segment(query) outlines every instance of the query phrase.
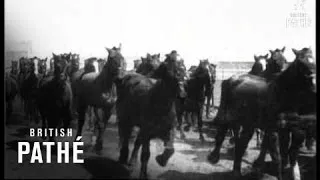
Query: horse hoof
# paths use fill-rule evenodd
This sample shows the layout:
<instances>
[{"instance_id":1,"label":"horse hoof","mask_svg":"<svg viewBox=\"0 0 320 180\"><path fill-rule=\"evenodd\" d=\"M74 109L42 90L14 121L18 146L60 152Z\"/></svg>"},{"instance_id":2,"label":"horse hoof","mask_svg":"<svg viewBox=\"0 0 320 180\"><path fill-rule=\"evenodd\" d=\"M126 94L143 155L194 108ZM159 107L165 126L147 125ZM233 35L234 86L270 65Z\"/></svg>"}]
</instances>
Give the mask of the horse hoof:
<instances>
[{"instance_id":1,"label":"horse hoof","mask_svg":"<svg viewBox=\"0 0 320 180\"><path fill-rule=\"evenodd\" d=\"M242 176L240 171L233 171L233 176L236 178L240 178Z\"/></svg>"},{"instance_id":2,"label":"horse hoof","mask_svg":"<svg viewBox=\"0 0 320 180\"><path fill-rule=\"evenodd\" d=\"M147 180L148 178L148 177L147 173L142 173L141 171L139 179L146 179Z\"/></svg>"},{"instance_id":3,"label":"horse hoof","mask_svg":"<svg viewBox=\"0 0 320 180\"><path fill-rule=\"evenodd\" d=\"M129 167L134 167L136 165L137 159L131 159L128 164Z\"/></svg>"},{"instance_id":4,"label":"horse hoof","mask_svg":"<svg viewBox=\"0 0 320 180\"><path fill-rule=\"evenodd\" d=\"M190 131L190 126L185 126L184 129L184 131Z\"/></svg>"},{"instance_id":5,"label":"horse hoof","mask_svg":"<svg viewBox=\"0 0 320 180\"><path fill-rule=\"evenodd\" d=\"M162 155L158 155L157 157L156 155L156 161L159 165L163 167L166 166L166 162L167 163L164 159Z\"/></svg>"},{"instance_id":6,"label":"horse hoof","mask_svg":"<svg viewBox=\"0 0 320 180\"><path fill-rule=\"evenodd\" d=\"M208 157L207 156L208 161L212 164L214 164L218 163L220 158L219 155L220 154L214 153L210 153Z\"/></svg>"},{"instance_id":7,"label":"horse hoof","mask_svg":"<svg viewBox=\"0 0 320 180\"><path fill-rule=\"evenodd\" d=\"M235 142L234 138L230 138L229 140L229 144L233 145Z\"/></svg>"},{"instance_id":8,"label":"horse hoof","mask_svg":"<svg viewBox=\"0 0 320 180\"><path fill-rule=\"evenodd\" d=\"M254 161L254 162L252 166L253 168L259 171L261 169L262 169L263 164L264 163L258 160Z\"/></svg>"},{"instance_id":9,"label":"horse hoof","mask_svg":"<svg viewBox=\"0 0 320 180\"><path fill-rule=\"evenodd\" d=\"M97 152L102 151L103 147L102 142L98 142L97 144L96 142L95 148L96 153Z\"/></svg>"},{"instance_id":10,"label":"horse hoof","mask_svg":"<svg viewBox=\"0 0 320 180\"><path fill-rule=\"evenodd\" d=\"M204 143L205 141L204 137L201 135L200 138L199 138L201 143Z\"/></svg>"}]
</instances>

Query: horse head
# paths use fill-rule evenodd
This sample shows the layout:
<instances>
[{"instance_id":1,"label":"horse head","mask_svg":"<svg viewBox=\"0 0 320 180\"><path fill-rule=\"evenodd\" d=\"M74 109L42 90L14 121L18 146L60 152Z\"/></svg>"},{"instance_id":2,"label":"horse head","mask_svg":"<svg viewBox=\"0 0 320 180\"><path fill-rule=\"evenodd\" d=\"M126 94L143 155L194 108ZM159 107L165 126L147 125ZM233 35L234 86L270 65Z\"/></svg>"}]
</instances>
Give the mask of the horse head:
<instances>
[{"instance_id":1,"label":"horse head","mask_svg":"<svg viewBox=\"0 0 320 180\"><path fill-rule=\"evenodd\" d=\"M267 54L265 55L258 55L260 56L254 55L254 58L255 62L253 67L260 67L258 71L260 71L257 73L260 73L265 70L266 70L266 66L268 58L269 55ZM251 70L254 71L254 69ZM254 66L257 65L259 66Z\"/></svg>"},{"instance_id":2,"label":"horse head","mask_svg":"<svg viewBox=\"0 0 320 180\"><path fill-rule=\"evenodd\" d=\"M26 73L27 67L27 63L28 59L24 57L21 57L19 60L19 68L21 73Z\"/></svg>"},{"instance_id":3,"label":"horse head","mask_svg":"<svg viewBox=\"0 0 320 180\"><path fill-rule=\"evenodd\" d=\"M155 71L153 75L154 78L158 79L162 79L175 94L175 96L178 95L181 97L185 97L186 95L186 91L184 85L184 78L186 73L185 68L184 66L181 66L181 60L180 56L176 51L172 51L170 54L166 54L166 58Z\"/></svg>"},{"instance_id":4,"label":"horse head","mask_svg":"<svg viewBox=\"0 0 320 180\"><path fill-rule=\"evenodd\" d=\"M37 66L38 64L38 73L41 74L45 74L46 73L47 65L47 58L43 59L39 59L38 62Z\"/></svg>"},{"instance_id":5,"label":"horse head","mask_svg":"<svg viewBox=\"0 0 320 180\"><path fill-rule=\"evenodd\" d=\"M152 55L148 53L147 54L146 58L141 57L141 64L137 67L136 72L141 74L144 75L149 75L151 74L159 67L160 63L160 54L156 54Z\"/></svg>"},{"instance_id":6,"label":"horse head","mask_svg":"<svg viewBox=\"0 0 320 180\"><path fill-rule=\"evenodd\" d=\"M312 50L309 48L304 48L300 50L292 49L296 57L293 63L292 63L295 70L293 73L295 76L297 81L302 83L301 84L301 88L306 88L307 90L311 90L316 93L316 65Z\"/></svg>"},{"instance_id":7,"label":"horse head","mask_svg":"<svg viewBox=\"0 0 320 180\"><path fill-rule=\"evenodd\" d=\"M196 69L195 69L193 73L191 73L191 77L196 78L211 77L210 72L211 71L210 68L210 64L208 60L209 59L202 59L204 60L200 60L199 64Z\"/></svg>"},{"instance_id":8,"label":"horse head","mask_svg":"<svg viewBox=\"0 0 320 180\"><path fill-rule=\"evenodd\" d=\"M113 81L118 78L123 76L125 71L125 60L121 53L121 48L115 48L115 47L111 49L110 48L106 48L106 49L108 53L107 61L104 66L102 70L102 72L106 73L107 76L110 76L111 80Z\"/></svg>"},{"instance_id":9,"label":"horse head","mask_svg":"<svg viewBox=\"0 0 320 180\"><path fill-rule=\"evenodd\" d=\"M63 81L67 79L67 69L70 64L70 55L61 55L63 54L57 55L53 53L53 58L54 74L55 78L56 78Z\"/></svg>"},{"instance_id":10,"label":"horse head","mask_svg":"<svg viewBox=\"0 0 320 180\"><path fill-rule=\"evenodd\" d=\"M13 61L15 60L11 61L11 74L16 75L18 74L18 61Z\"/></svg>"},{"instance_id":11,"label":"horse head","mask_svg":"<svg viewBox=\"0 0 320 180\"><path fill-rule=\"evenodd\" d=\"M292 49L295 55L296 56L294 61L288 66L288 68L281 73L276 80L279 86L279 87L283 87L282 89L290 90L290 92L299 93L297 94L310 93L316 93L316 66L312 52L310 48L304 48L301 50Z\"/></svg>"},{"instance_id":12,"label":"horse head","mask_svg":"<svg viewBox=\"0 0 320 180\"><path fill-rule=\"evenodd\" d=\"M75 71L79 70L80 66L79 63L80 65L79 61L80 63L80 55L78 54L72 54L71 57L71 71L75 72Z\"/></svg>"},{"instance_id":13,"label":"horse head","mask_svg":"<svg viewBox=\"0 0 320 180\"><path fill-rule=\"evenodd\" d=\"M95 68L94 64L97 60L97 58L93 57L90 58L85 60L85 62L84 69L86 73L96 72L96 68Z\"/></svg>"},{"instance_id":14,"label":"horse head","mask_svg":"<svg viewBox=\"0 0 320 180\"><path fill-rule=\"evenodd\" d=\"M106 63L106 60L101 58L100 58L97 60L98 64L98 71L101 72L102 70L102 69Z\"/></svg>"},{"instance_id":15,"label":"horse head","mask_svg":"<svg viewBox=\"0 0 320 180\"><path fill-rule=\"evenodd\" d=\"M210 63L209 66L209 67L211 78L212 83L214 83L216 78L216 69L217 65L215 64Z\"/></svg>"},{"instance_id":16,"label":"horse head","mask_svg":"<svg viewBox=\"0 0 320 180\"><path fill-rule=\"evenodd\" d=\"M49 62L50 70L50 71L54 71L54 59L52 58L51 57Z\"/></svg>"},{"instance_id":17,"label":"horse head","mask_svg":"<svg viewBox=\"0 0 320 180\"><path fill-rule=\"evenodd\" d=\"M284 55L285 48L284 46L281 50L279 49L273 50L269 50L271 54L270 60L269 58L267 61L266 69L270 74L281 72L283 70L284 66L287 62L287 61Z\"/></svg>"},{"instance_id":18,"label":"horse head","mask_svg":"<svg viewBox=\"0 0 320 180\"><path fill-rule=\"evenodd\" d=\"M33 58L29 58L25 59L27 60L25 65L26 69L26 72L29 73L35 73L36 66L35 61L36 60L40 59L38 57L34 57Z\"/></svg>"},{"instance_id":19,"label":"horse head","mask_svg":"<svg viewBox=\"0 0 320 180\"><path fill-rule=\"evenodd\" d=\"M142 61L141 59L136 59L138 60L134 60L134 70L137 70L140 65L141 65Z\"/></svg>"}]
</instances>

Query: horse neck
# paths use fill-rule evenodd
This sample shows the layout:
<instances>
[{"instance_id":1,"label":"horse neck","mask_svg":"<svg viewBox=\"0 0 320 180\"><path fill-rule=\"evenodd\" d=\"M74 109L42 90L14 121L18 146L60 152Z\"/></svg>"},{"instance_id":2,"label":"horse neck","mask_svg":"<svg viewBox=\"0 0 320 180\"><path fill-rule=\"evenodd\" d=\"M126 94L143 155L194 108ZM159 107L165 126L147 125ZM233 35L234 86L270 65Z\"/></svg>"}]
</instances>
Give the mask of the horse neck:
<instances>
[{"instance_id":1,"label":"horse neck","mask_svg":"<svg viewBox=\"0 0 320 180\"><path fill-rule=\"evenodd\" d=\"M291 76L292 71L294 71L294 67L292 66L293 64L284 71L277 76L273 82L273 83L281 89L285 90L286 91L290 90L291 92L295 91L299 91L301 87L297 87L297 85L298 83L296 78Z\"/></svg>"},{"instance_id":2,"label":"horse neck","mask_svg":"<svg viewBox=\"0 0 320 180\"><path fill-rule=\"evenodd\" d=\"M174 101L176 97L177 91L175 87L171 87L174 85L172 83L168 82L169 81L163 79L159 79L155 86L152 88L151 99L161 99L163 104L167 104Z\"/></svg>"},{"instance_id":3,"label":"horse neck","mask_svg":"<svg viewBox=\"0 0 320 180\"><path fill-rule=\"evenodd\" d=\"M102 92L109 92L111 90L113 81L112 78L113 78L111 74L110 75L110 71L109 68L103 68L95 80L95 83L99 85L101 93Z\"/></svg>"}]
</instances>

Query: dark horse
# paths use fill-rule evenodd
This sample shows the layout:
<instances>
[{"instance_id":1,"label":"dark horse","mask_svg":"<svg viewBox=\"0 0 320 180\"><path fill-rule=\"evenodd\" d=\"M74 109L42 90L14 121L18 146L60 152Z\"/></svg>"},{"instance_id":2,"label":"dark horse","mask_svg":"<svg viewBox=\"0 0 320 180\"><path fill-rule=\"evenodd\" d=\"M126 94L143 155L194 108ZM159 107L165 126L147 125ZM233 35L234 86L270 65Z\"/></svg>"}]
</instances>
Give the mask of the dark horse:
<instances>
[{"instance_id":1,"label":"dark horse","mask_svg":"<svg viewBox=\"0 0 320 180\"><path fill-rule=\"evenodd\" d=\"M165 148L164 152L156 157L157 163L164 167L174 152L173 142L174 138L174 127L176 114L175 107L175 100L179 93L185 93L182 84L184 73L183 71L177 63L177 53L172 53L167 55L166 54L166 59L154 72L152 77L157 80L153 80L140 74L128 74L126 75L116 83L118 98L116 104L120 139L123 139L120 153L119 162L124 164L127 163L129 151L129 140L133 126L138 126L140 130L137 136L130 160L130 165L134 164L137 159L137 154L142 144L141 159L141 165L140 178L147 178L147 164L150 157L150 139L158 137L164 141Z\"/></svg>"},{"instance_id":2,"label":"dark horse","mask_svg":"<svg viewBox=\"0 0 320 180\"><path fill-rule=\"evenodd\" d=\"M150 77L155 70L159 67L160 63L160 54L157 54L151 55L148 53L146 58L141 57L142 62L138 66L136 69L136 72Z\"/></svg>"},{"instance_id":3,"label":"dark horse","mask_svg":"<svg viewBox=\"0 0 320 180\"><path fill-rule=\"evenodd\" d=\"M280 143L281 163L283 168L289 166L291 171L291 176L294 177L299 174L299 168L294 169L296 165L298 168L297 159L298 152L305 138L308 138L309 131L315 129L316 119L316 91L315 66L312 51L308 48L304 48L300 51L293 49L293 51L296 56L295 61L290 65L297 69L292 68L290 73L301 73L305 74L300 76L296 75L296 77L301 83L296 84L292 82L286 82L285 77L281 80L285 83L282 88L288 88L289 85L292 90L292 96L296 95L295 99L291 99L289 94L286 100L288 104L285 104L283 112L279 116L280 125L279 136ZM270 145L269 138L264 138L259 156L253 165L258 168L264 161L265 156L268 149L272 152ZM272 158L275 159L276 154L271 154ZM288 72L285 76L290 76ZM292 134L290 138L290 133Z\"/></svg>"},{"instance_id":4,"label":"dark horse","mask_svg":"<svg viewBox=\"0 0 320 180\"><path fill-rule=\"evenodd\" d=\"M282 49L270 50L271 58L267 59L269 55L259 56L254 55L255 62L251 70L248 74L261 77L266 78L266 81L270 81L276 74L280 73L284 66L287 61L283 54L285 50L285 46ZM214 125L214 122L222 120L219 118L224 116L224 110L226 107L227 102L231 101L230 94L227 93L229 89L227 88L237 85L237 83L242 81L242 78L246 78L246 75L239 76L235 75L226 80L222 81L221 88L221 96L220 107L216 117L211 125ZM219 161L219 155L223 139L224 139L225 135L222 137L216 137L219 139L216 144L216 147L214 151L216 156L212 159L212 163L213 162ZM236 135L237 135L238 131L237 129L231 129L232 136L230 139L230 143L233 143ZM261 130L257 128L256 130L257 138L257 147L259 147L261 143L260 139ZM266 61L267 65L264 65L263 61ZM220 142L220 138L224 138L221 140Z\"/></svg>"},{"instance_id":5,"label":"dark horse","mask_svg":"<svg viewBox=\"0 0 320 180\"><path fill-rule=\"evenodd\" d=\"M182 129L182 116L184 112L186 113L185 118L186 120L190 120L190 114L193 119L195 114L197 118L199 134L199 137L202 143L204 139L202 132L202 117L205 98L211 91L211 82L209 64L208 60L200 60L199 66L195 70L190 77L186 82L186 87L187 97L178 97L177 100L176 105L178 125L178 129L180 130L181 138L184 139L185 135ZM187 131L191 125L190 121L187 121L188 125L186 128Z\"/></svg>"},{"instance_id":6,"label":"dark horse","mask_svg":"<svg viewBox=\"0 0 320 180\"><path fill-rule=\"evenodd\" d=\"M68 66L70 65L70 55L65 56L53 54L54 68L54 75L46 77L39 86L36 100L38 107L42 120L42 128L57 128L60 123L63 122L64 128L68 128L72 120L72 90L70 84L68 80L66 71ZM55 141L54 137L50 136L49 139L51 141ZM47 138L43 136L44 139Z\"/></svg>"},{"instance_id":7,"label":"dark horse","mask_svg":"<svg viewBox=\"0 0 320 180\"><path fill-rule=\"evenodd\" d=\"M111 115L111 111L115 103L115 97L112 97L110 92L113 84L116 79L123 74L124 70L124 59L121 53L121 48L111 48L113 49L105 48L108 52L108 58L106 63L100 73L93 72L89 73L83 75L81 79L77 78L72 81L72 87L74 95L75 101L75 107L77 108L78 116L78 121L77 136L81 136L82 129L85 121L85 114L88 106L92 106L94 108L94 112L97 119L97 123L99 132L97 139L97 142L95 147L98 152L103 148L103 136L106 124L109 119ZM97 109L102 109L104 115L102 120L100 120Z\"/></svg>"},{"instance_id":8,"label":"dark horse","mask_svg":"<svg viewBox=\"0 0 320 180\"><path fill-rule=\"evenodd\" d=\"M241 165L242 157L254 132L254 128L259 128L265 131L265 136L262 145L266 144L270 151L276 167L278 171L277 178L282 180L282 164L279 149L279 138L278 134L279 124L279 115L284 112L289 111L296 111L297 108L305 106L308 102L310 94L314 94L314 89L315 85L312 82L312 76L315 70L315 64L308 61L309 56L298 56L289 66L289 67L271 80L272 81L268 81L264 78L248 74L242 75L234 81L225 83L224 87L226 91L221 95L226 97L224 104L221 104L215 123L218 127L218 132L216 136L216 146L213 152L208 156L208 160L212 163L217 163L219 159L219 152L227 130L232 127L237 133L235 133L235 155L233 171L236 176L241 176ZM237 135L241 126L242 130L240 135ZM310 50L305 48L301 51L306 52ZM262 146L262 149L267 148Z\"/></svg>"},{"instance_id":9,"label":"dark horse","mask_svg":"<svg viewBox=\"0 0 320 180\"><path fill-rule=\"evenodd\" d=\"M38 78L35 73L35 64L34 60L39 58L35 57L34 57L29 59L25 62L25 73L21 82L20 88L21 96L23 100L25 109L24 108L25 112L26 119L31 123L34 119L37 123L38 120L36 112L36 106L35 101L36 97L36 93L38 85Z\"/></svg>"},{"instance_id":10,"label":"dark horse","mask_svg":"<svg viewBox=\"0 0 320 180\"><path fill-rule=\"evenodd\" d=\"M6 100L6 121L8 124L8 121L10 118L12 114L13 108L13 101L15 98L18 92L18 84L17 80L8 73L6 73L5 80Z\"/></svg>"},{"instance_id":11,"label":"dark horse","mask_svg":"<svg viewBox=\"0 0 320 180\"><path fill-rule=\"evenodd\" d=\"M285 50L285 47L281 48L283 49L270 50L271 56L268 60L268 55L260 56L254 56L255 60L255 62L253 66L251 71L248 74L257 76L265 78L267 82L268 81L272 80L276 75L280 73L287 61L283 54ZM241 76L235 75L226 80L223 80L221 86L221 97L220 106L219 110L215 119L219 119L221 112L223 115L225 105L228 98L229 98L227 94L225 93L229 90L226 88L230 87L226 84L230 84L230 86L233 86L233 84L237 84L243 77L246 78L246 76ZM261 133L260 129L256 129L257 137L257 147L261 146L260 145L260 137ZM230 143L233 143L234 141L235 132L231 130L233 138L232 136L230 139ZM220 148L221 148L220 144L217 144L217 149L216 147L217 152L220 152ZM266 61L267 65L263 65L265 60ZM212 124L214 124L214 120Z\"/></svg>"}]
</instances>

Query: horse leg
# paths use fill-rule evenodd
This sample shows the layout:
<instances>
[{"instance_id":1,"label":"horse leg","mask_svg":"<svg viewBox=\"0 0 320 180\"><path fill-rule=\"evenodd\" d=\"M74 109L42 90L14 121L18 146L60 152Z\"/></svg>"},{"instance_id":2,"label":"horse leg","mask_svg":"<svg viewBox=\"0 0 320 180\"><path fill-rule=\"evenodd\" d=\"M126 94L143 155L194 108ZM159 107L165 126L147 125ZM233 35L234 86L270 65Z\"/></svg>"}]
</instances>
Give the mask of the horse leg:
<instances>
[{"instance_id":1,"label":"horse leg","mask_svg":"<svg viewBox=\"0 0 320 180\"><path fill-rule=\"evenodd\" d=\"M195 128L195 124L196 118L198 121L197 117L198 118L197 116L199 115L194 112L191 112L191 117L192 127Z\"/></svg>"},{"instance_id":2,"label":"horse leg","mask_svg":"<svg viewBox=\"0 0 320 180\"><path fill-rule=\"evenodd\" d=\"M256 134L256 147L260 147L261 146L260 135L260 129L256 128L255 130Z\"/></svg>"},{"instance_id":3,"label":"horse leg","mask_svg":"<svg viewBox=\"0 0 320 180\"><path fill-rule=\"evenodd\" d=\"M60 114L56 114L52 116L48 116L47 119L48 124L48 128L57 128L58 124L61 122L61 118ZM53 136L48 135L49 137L49 142L55 142L55 138L53 134Z\"/></svg>"},{"instance_id":4,"label":"horse leg","mask_svg":"<svg viewBox=\"0 0 320 180\"><path fill-rule=\"evenodd\" d=\"M72 109L70 106L68 106L64 109L67 109L64 111L63 120L63 127L65 130L66 133L67 129L68 128L69 128L72 121L73 120Z\"/></svg>"},{"instance_id":5,"label":"horse leg","mask_svg":"<svg viewBox=\"0 0 320 180\"><path fill-rule=\"evenodd\" d=\"M147 166L150 156L150 139L148 138L144 138L142 142L142 144L141 159L140 157L141 162L140 179L146 179L148 178L147 171Z\"/></svg>"},{"instance_id":6,"label":"horse leg","mask_svg":"<svg viewBox=\"0 0 320 180\"><path fill-rule=\"evenodd\" d=\"M247 148L248 144L252 137L254 133L254 128L250 127L243 127L241 134L239 138L236 138L235 145L235 155L233 169L233 174L237 177L241 176L241 168L242 158Z\"/></svg>"},{"instance_id":7,"label":"horse leg","mask_svg":"<svg viewBox=\"0 0 320 180\"><path fill-rule=\"evenodd\" d=\"M76 137L81 136L82 132L82 130L85 120L85 115L87 107L86 105L80 105L80 104L79 102L78 113L78 124L77 133L75 138L74 141L76 141Z\"/></svg>"},{"instance_id":8,"label":"horse leg","mask_svg":"<svg viewBox=\"0 0 320 180\"><path fill-rule=\"evenodd\" d=\"M139 132L134 144L134 148L131 155L129 162L129 166L134 167L135 163L136 165L137 159L138 152L141 146L142 142L142 140L143 140L140 132Z\"/></svg>"},{"instance_id":9,"label":"horse leg","mask_svg":"<svg viewBox=\"0 0 320 180\"><path fill-rule=\"evenodd\" d=\"M94 122L94 118L93 120L95 112L92 113L92 111L95 111L93 107L92 106L88 106L88 108L86 112L86 114L88 118L88 123L87 130L91 130L94 129L95 124ZM97 118L96 114L95 117L96 118Z\"/></svg>"},{"instance_id":10,"label":"horse leg","mask_svg":"<svg viewBox=\"0 0 320 180\"><path fill-rule=\"evenodd\" d=\"M48 126L46 116L44 116L44 114L40 109L40 113L42 121L42 131L44 132L46 127ZM44 133L42 133L42 139L45 140L46 138L44 135Z\"/></svg>"},{"instance_id":11,"label":"horse leg","mask_svg":"<svg viewBox=\"0 0 320 180\"><path fill-rule=\"evenodd\" d=\"M7 118L7 123L8 123L10 119L12 114L13 108L12 100L11 99L7 101L7 111L6 115L7 113L7 117L6 120Z\"/></svg>"},{"instance_id":12,"label":"horse leg","mask_svg":"<svg viewBox=\"0 0 320 180\"><path fill-rule=\"evenodd\" d=\"M94 108L94 112L98 122L97 124L99 124L98 131L98 136L96 142L96 150L102 150L103 146L103 138L106 126L111 115L111 111L112 107L108 106L103 109L103 113L102 121L100 121L98 112L96 108Z\"/></svg>"},{"instance_id":13,"label":"horse leg","mask_svg":"<svg viewBox=\"0 0 320 180\"><path fill-rule=\"evenodd\" d=\"M191 126L191 120L192 116L191 118L191 113L187 111L185 113L185 118L184 118L187 124L184 128L184 131L189 131Z\"/></svg>"},{"instance_id":14,"label":"horse leg","mask_svg":"<svg viewBox=\"0 0 320 180\"><path fill-rule=\"evenodd\" d=\"M204 137L203 138L202 127L203 122L202 120L202 116L203 110L204 109L200 108L197 113L198 127L199 134L199 138L202 144L205 140Z\"/></svg>"},{"instance_id":15,"label":"horse leg","mask_svg":"<svg viewBox=\"0 0 320 180\"><path fill-rule=\"evenodd\" d=\"M257 159L254 161L253 166L253 167L257 169L261 169L263 164L265 160L266 154L268 150L269 146L269 135L267 131L263 134L265 134L263 138L262 137L261 149L260 147L260 152Z\"/></svg>"},{"instance_id":16,"label":"horse leg","mask_svg":"<svg viewBox=\"0 0 320 180\"><path fill-rule=\"evenodd\" d=\"M215 137L215 141L216 141L215 145L215 149L208 155L208 161L213 164L215 164L219 161L220 157L220 150L228 129L228 126L226 125L221 125L218 129L217 135Z\"/></svg>"},{"instance_id":17,"label":"horse leg","mask_svg":"<svg viewBox=\"0 0 320 180\"><path fill-rule=\"evenodd\" d=\"M308 125L307 129L306 130L305 145L305 146L307 149L307 150L311 151L312 149L313 144L314 140L313 137L312 128L310 126L312 125Z\"/></svg>"},{"instance_id":18,"label":"horse leg","mask_svg":"<svg viewBox=\"0 0 320 180\"><path fill-rule=\"evenodd\" d=\"M305 136L304 137L304 132L298 128L293 128L292 131L292 138L291 145L289 151L290 162L291 170L292 174L291 174L293 179L301 179L299 178L300 174L299 169L298 167L297 170L299 172L295 172L295 167L297 164L297 158L299 150L299 149L303 143Z\"/></svg>"},{"instance_id":19,"label":"horse leg","mask_svg":"<svg viewBox=\"0 0 320 180\"><path fill-rule=\"evenodd\" d=\"M119 123L119 129L121 129L122 130L118 132L121 132L122 142L120 153L119 160L118 160L120 164L126 164L128 159L129 149L129 141L131 133L131 128L124 124L124 125Z\"/></svg>"},{"instance_id":20,"label":"horse leg","mask_svg":"<svg viewBox=\"0 0 320 180\"><path fill-rule=\"evenodd\" d=\"M206 109L206 118L209 119L210 106L211 96L210 94L207 98Z\"/></svg>"},{"instance_id":21,"label":"horse leg","mask_svg":"<svg viewBox=\"0 0 320 180\"><path fill-rule=\"evenodd\" d=\"M282 163L283 167L281 168L286 168L288 164L288 154L289 148L290 136L290 132L288 128L287 127L281 128L279 130L279 134L280 150L282 161Z\"/></svg>"},{"instance_id":22,"label":"horse leg","mask_svg":"<svg viewBox=\"0 0 320 180\"><path fill-rule=\"evenodd\" d=\"M165 138L163 138L164 140L164 145L165 149L161 155L156 156L156 160L159 165L163 167L166 166L167 163L170 158L173 154L175 150L174 149L173 142L174 144L174 129L171 129Z\"/></svg>"},{"instance_id":23,"label":"horse leg","mask_svg":"<svg viewBox=\"0 0 320 180\"><path fill-rule=\"evenodd\" d=\"M230 132L230 136L231 136L229 140L230 145L231 144L234 144L236 136L236 134L238 133L234 132L234 129L230 129L229 132Z\"/></svg>"},{"instance_id":24,"label":"horse leg","mask_svg":"<svg viewBox=\"0 0 320 180\"><path fill-rule=\"evenodd\" d=\"M278 180L282 180L282 163L280 151L280 147L279 134L277 130L267 132L269 133L268 141L269 141L270 154L272 159L274 163L277 168L277 176Z\"/></svg>"},{"instance_id":25,"label":"horse leg","mask_svg":"<svg viewBox=\"0 0 320 180\"><path fill-rule=\"evenodd\" d=\"M177 118L178 124L177 128L180 132L180 138L184 140L186 137L183 131L182 126L182 119L183 111L182 110L178 110L177 114Z\"/></svg>"},{"instance_id":26,"label":"horse leg","mask_svg":"<svg viewBox=\"0 0 320 180\"><path fill-rule=\"evenodd\" d=\"M212 104L211 105L213 108L214 110L214 87L212 90L212 95L211 96L212 100Z\"/></svg>"}]
</instances>

